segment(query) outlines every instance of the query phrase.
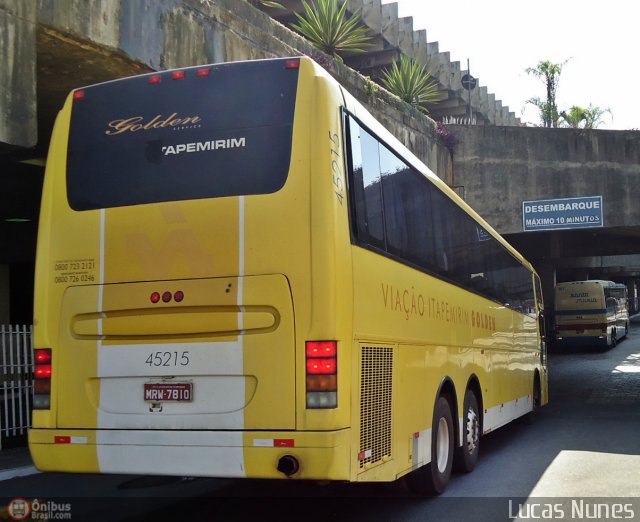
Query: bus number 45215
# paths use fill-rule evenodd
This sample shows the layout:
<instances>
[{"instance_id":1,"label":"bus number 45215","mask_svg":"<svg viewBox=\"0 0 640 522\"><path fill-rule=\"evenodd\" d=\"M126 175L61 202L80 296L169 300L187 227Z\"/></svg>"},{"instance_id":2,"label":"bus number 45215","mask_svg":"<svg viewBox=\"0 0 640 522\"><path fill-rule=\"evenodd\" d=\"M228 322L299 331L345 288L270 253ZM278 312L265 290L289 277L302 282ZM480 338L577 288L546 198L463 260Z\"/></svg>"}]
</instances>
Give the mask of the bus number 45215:
<instances>
[{"instance_id":1,"label":"bus number 45215","mask_svg":"<svg viewBox=\"0 0 640 522\"><path fill-rule=\"evenodd\" d=\"M189 351L184 351L180 352L176 351L158 351L150 354L147 358L145 362L148 366L161 367L169 367L186 366L190 364Z\"/></svg>"}]
</instances>

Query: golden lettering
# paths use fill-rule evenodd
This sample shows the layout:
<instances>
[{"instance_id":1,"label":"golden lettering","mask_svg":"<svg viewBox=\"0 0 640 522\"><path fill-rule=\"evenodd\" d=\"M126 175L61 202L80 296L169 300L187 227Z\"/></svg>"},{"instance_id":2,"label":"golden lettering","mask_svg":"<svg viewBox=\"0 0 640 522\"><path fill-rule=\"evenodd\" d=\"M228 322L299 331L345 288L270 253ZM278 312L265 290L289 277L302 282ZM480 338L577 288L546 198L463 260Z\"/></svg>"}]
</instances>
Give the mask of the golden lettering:
<instances>
[{"instance_id":1,"label":"golden lettering","mask_svg":"<svg viewBox=\"0 0 640 522\"><path fill-rule=\"evenodd\" d=\"M160 113L145 123L143 116L134 116L129 118L117 119L108 123L108 129L104 133L108 135L119 135L128 132L136 132L142 130L158 129L166 127L172 127L198 124L203 120L198 116L191 116L181 117L175 112L164 118Z\"/></svg>"}]
</instances>

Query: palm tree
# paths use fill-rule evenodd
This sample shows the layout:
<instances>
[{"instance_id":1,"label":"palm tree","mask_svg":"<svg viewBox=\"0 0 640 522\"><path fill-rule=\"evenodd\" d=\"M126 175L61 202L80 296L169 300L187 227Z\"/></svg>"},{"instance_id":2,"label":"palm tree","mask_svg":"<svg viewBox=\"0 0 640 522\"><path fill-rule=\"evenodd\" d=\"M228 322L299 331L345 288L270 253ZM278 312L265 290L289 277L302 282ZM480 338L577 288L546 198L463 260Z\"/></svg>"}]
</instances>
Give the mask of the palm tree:
<instances>
[{"instance_id":1,"label":"palm tree","mask_svg":"<svg viewBox=\"0 0 640 522\"><path fill-rule=\"evenodd\" d=\"M390 68L383 71L382 83L384 87L404 101L414 106L423 112L428 113L427 105L431 105L437 103L440 98L437 87L437 83L431 79L431 74L427 71L425 66L414 61L408 57L403 55L399 62L394 62Z\"/></svg>"},{"instance_id":2,"label":"palm tree","mask_svg":"<svg viewBox=\"0 0 640 522\"><path fill-rule=\"evenodd\" d=\"M566 111L561 111L560 115L563 120L563 126L574 128L581 128L581 124L586 121L585 108L578 106L572 106L567 113Z\"/></svg>"},{"instance_id":3,"label":"palm tree","mask_svg":"<svg viewBox=\"0 0 640 522\"><path fill-rule=\"evenodd\" d=\"M564 126L575 128L596 129L602 122L603 124L602 117L605 113L611 114L610 109L597 107L590 104L588 108L573 106L570 108L568 113L564 111L560 113L560 115L564 122Z\"/></svg>"},{"instance_id":4,"label":"palm tree","mask_svg":"<svg viewBox=\"0 0 640 522\"><path fill-rule=\"evenodd\" d=\"M539 98L532 98L526 101L536 106L540 111L541 117L544 127L557 127L559 118L558 109L556 103L556 94L560 75L564 66L568 60L558 64L552 62L548 60L538 62L537 67L524 69L526 72L540 79L545 83L546 89L546 101L543 101Z\"/></svg>"},{"instance_id":5,"label":"palm tree","mask_svg":"<svg viewBox=\"0 0 640 522\"><path fill-rule=\"evenodd\" d=\"M347 0L338 7L338 0L312 0L310 5L306 0L302 0L304 14L295 13L299 23L294 23L290 25L313 43L319 49L342 62L339 52L363 52L369 45L370 38L366 35L367 29L359 24L359 19L356 15L346 19Z\"/></svg>"},{"instance_id":6,"label":"palm tree","mask_svg":"<svg viewBox=\"0 0 640 522\"><path fill-rule=\"evenodd\" d=\"M590 129L595 129L603 122L601 118L605 113L609 113L610 116L612 116L611 110L608 108L601 108L590 104L588 108L585 111L585 128Z\"/></svg>"}]
</instances>

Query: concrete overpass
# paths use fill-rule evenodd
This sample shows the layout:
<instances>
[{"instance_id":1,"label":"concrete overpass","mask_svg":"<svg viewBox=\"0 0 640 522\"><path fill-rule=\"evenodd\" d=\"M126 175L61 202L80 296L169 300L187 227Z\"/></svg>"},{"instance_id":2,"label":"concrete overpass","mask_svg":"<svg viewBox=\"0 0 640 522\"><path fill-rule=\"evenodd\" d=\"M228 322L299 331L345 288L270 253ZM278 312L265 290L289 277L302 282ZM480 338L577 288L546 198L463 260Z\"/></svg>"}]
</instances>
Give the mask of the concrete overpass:
<instances>
[{"instance_id":1,"label":"concrete overpass","mask_svg":"<svg viewBox=\"0 0 640 522\"><path fill-rule=\"evenodd\" d=\"M640 178L640 131L618 131L481 126L449 126L460 140L454 155L452 184L456 185L467 201L513 244L531 260L542 273L548 294L556 281L603 278L626 282L634 296L639 292L640 266L640 208L638 201ZM523 221L524 201L601 197L602 224L584 228L582 223L559 225L556 231L553 226L542 226L543 230L529 231Z\"/></svg>"},{"instance_id":2,"label":"concrete overpass","mask_svg":"<svg viewBox=\"0 0 640 522\"><path fill-rule=\"evenodd\" d=\"M270 17L274 10L259 10L244 0L130 0L126 1L42 0L35 2L0 0L0 64L5 72L0 78L0 323L30 322L31 286L40 192L45 158L54 117L68 91L75 87L153 70L215 62L300 54L319 55L309 43ZM640 253L640 219L630 194L635 194L640 133L605 131L572 131L518 128L519 121L485 88L479 89L473 110L479 126L451 126L461 141L452 157L435 134L435 122L382 90L373 95L367 91L367 78L344 65L328 60L329 71L372 111L392 132L463 196L542 270L548 290L555 279L606 274L611 278L624 277L635 285L637 258L623 257ZM398 18L396 4L381 5L380 0L351 0L349 9L360 12L376 43L366 56L346 56L345 61L375 78L382 66L404 53L430 66L445 101L431 113L439 118L458 118L466 109L466 92L460 87L461 64L449 60L448 53L439 52L437 43L428 43L425 31L414 31L411 18ZM524 233L519 227L522 200L601 194L605 205L605 227L598 230ZM285 0L290 10L277 16L290 17L300 6L300 0Z\"/></svg>"}]
</instances>

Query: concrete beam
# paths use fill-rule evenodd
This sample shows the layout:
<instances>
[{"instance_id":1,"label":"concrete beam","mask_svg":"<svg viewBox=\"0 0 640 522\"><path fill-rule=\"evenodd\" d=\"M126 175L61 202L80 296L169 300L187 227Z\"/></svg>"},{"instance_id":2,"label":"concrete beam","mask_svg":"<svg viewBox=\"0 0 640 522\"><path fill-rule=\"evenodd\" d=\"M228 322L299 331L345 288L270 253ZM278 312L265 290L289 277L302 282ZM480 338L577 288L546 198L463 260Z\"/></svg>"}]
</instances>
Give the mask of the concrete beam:
<instances>
[{"instance_id":1,"label":"concrete beam","mask_svg":"<svg viewBox=\"0 0 640 522\"><path fill-rule=\"evenodd\" d=\"M640 177L640 132L567 129L527 128L514 126L454 127L460 141L454 156L454 166L458 183L466 186L466 198L469 204L503 234L522 233L522 201L592 196L603 196L604 227L640 227L640 208L637 204L637 181ZM625 235L614 242L617 250L633 244L632 248L637 248L638 242L632 243L632 233L625 230ZM584 235L591 233L592 229L585 229ZM532 238L536 233L527 233L527 237ZM502 102L498 100L495 105L501 106Z\"/></svg>"},{"instance_id":2,"label":"concrete beam","mask_svg":"<svg viewBox=\"0 0 640 522\"><path fill-rule=\"evenodd\" d=\"M37 129L36 66L36 3L22 0L0 0L0 69L2 73L0 77L0 152L18 147L29 148L36 146L38 136Z\"/></svg>"}]
</instances>

